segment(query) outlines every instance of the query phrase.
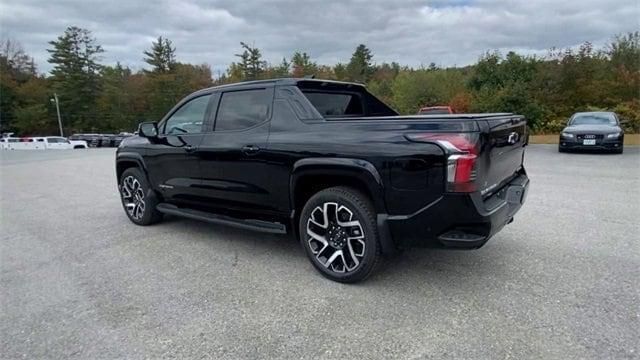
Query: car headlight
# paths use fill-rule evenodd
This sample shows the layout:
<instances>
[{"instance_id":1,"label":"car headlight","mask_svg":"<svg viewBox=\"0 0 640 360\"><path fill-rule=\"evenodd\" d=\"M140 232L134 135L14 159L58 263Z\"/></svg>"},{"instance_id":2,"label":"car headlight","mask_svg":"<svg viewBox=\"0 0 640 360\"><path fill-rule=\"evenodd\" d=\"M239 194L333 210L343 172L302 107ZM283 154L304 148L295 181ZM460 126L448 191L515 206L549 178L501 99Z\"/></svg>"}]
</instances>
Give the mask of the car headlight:
<instances>
[{"instance_id":1,"label":"car headlight","mask_svg":"<svg viewBox=\"0 0 640 360\"><path fill-rule=\"evenodd\" d=\"M573 138L574 136L573 134L565 132L562 132L561 135L563 137L569 138Z\"/></svg>"},{"instance_id":2,"label":"car headlight","mask_svg":"<svg viewBox=\"0 0 640 360\"><path fill-rule=\"evenodd\" d=\"M617 138L620 137L620 133L619 132L617 133L608 134L607 137L609 139Z\"/></svg>"}]
</instances>

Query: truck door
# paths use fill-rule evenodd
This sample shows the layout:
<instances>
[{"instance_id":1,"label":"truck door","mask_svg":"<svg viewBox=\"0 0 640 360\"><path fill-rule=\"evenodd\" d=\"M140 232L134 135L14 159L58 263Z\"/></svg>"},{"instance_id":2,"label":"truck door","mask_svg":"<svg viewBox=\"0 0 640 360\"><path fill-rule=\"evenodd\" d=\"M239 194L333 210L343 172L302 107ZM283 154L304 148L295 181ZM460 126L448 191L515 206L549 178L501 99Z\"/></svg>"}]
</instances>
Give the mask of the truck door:
<instances>
[{"instance_id":1,"label":"truck door","mask_svg":"<svg viewBox=\"0 0 640 360\"><path fill-rule=\"evenodd\" d=\"M273 189L265 150L267 143L273 100L274 88L272 84L259 87L253 87L220 92L215 119L199 148L201 161L202 185L212 211L226 210L265 214L274 209Z\"/></svg>"},{"instance_id":2,"label":"truck door","mask_svg":"<svg viewBox=\"0 0 640 360\"><path fill-rule=\"evenodd\" d=\"M177 205L192 206L200 202L199 186L201 182L200 163L197 150L203 137L203 123L209 113L210 107L211 94L204 95L189 99L184 102L159 124L158 138L146 146L145 161L153 188L158 189L165 201Z\"/></svg>"}]
</instances>

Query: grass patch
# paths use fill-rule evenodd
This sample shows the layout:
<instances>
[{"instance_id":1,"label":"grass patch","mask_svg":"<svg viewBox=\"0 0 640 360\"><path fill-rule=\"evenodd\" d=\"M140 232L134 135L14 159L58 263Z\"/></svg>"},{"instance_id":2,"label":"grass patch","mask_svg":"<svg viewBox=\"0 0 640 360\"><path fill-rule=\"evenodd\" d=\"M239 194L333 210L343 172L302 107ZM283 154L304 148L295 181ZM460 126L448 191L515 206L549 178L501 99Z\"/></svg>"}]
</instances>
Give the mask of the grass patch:
<instances>
[{"instance_id":1,"label":"grass patch","mask_svg":"<svg viewBox=\"0 0 640 360\"><path fill-rule=\"evenodd\" d=\"M559 134L550 134L548 135L530 135L529 140L530 144L558 144L559 138ZM625 134L624 145L640 145L640 134Z\"/></svg>"}]
</instances>

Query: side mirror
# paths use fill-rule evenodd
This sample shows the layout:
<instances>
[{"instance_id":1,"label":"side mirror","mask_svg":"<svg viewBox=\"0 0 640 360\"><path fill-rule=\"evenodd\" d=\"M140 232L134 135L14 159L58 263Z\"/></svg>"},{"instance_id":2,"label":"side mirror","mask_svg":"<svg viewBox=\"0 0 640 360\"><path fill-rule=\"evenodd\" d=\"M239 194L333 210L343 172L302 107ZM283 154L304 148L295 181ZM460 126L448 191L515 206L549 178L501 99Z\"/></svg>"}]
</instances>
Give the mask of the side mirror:
<instances>
[{"instance_id":1,"label":"side mirror","mask_svg":"<svg viewBox=\"0 0 640 360\"><path fill-rule=\"evenodd\" d=\"M159 125L155 122L142 122L144 123L140 123L138 130L138 135L142 137L149 138L156 138L158 135L158 130L157 125Z\"/></svg>"}]
</instances>

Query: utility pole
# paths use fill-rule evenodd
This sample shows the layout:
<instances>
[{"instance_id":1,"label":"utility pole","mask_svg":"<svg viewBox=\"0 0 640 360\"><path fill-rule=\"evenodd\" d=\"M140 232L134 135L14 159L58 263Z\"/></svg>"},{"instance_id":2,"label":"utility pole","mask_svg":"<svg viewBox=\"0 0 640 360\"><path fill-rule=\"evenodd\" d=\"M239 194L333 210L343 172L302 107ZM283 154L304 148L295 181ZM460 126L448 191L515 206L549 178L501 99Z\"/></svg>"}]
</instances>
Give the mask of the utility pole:
<instances>
[{"instance_id":1,"label":"utility pole","mask_svg":"<svg viewBox=\"0 0 640 360\"><path fill-rule=\"evenodd\" d=\"M59 124L60 136L64 138L63 131L62 123L61 119L59 105L59 101L56 93L54 93L54 99L51 99L52 102L55 102L56 106L58 122Z\"/></svg>"}]
</instances>

